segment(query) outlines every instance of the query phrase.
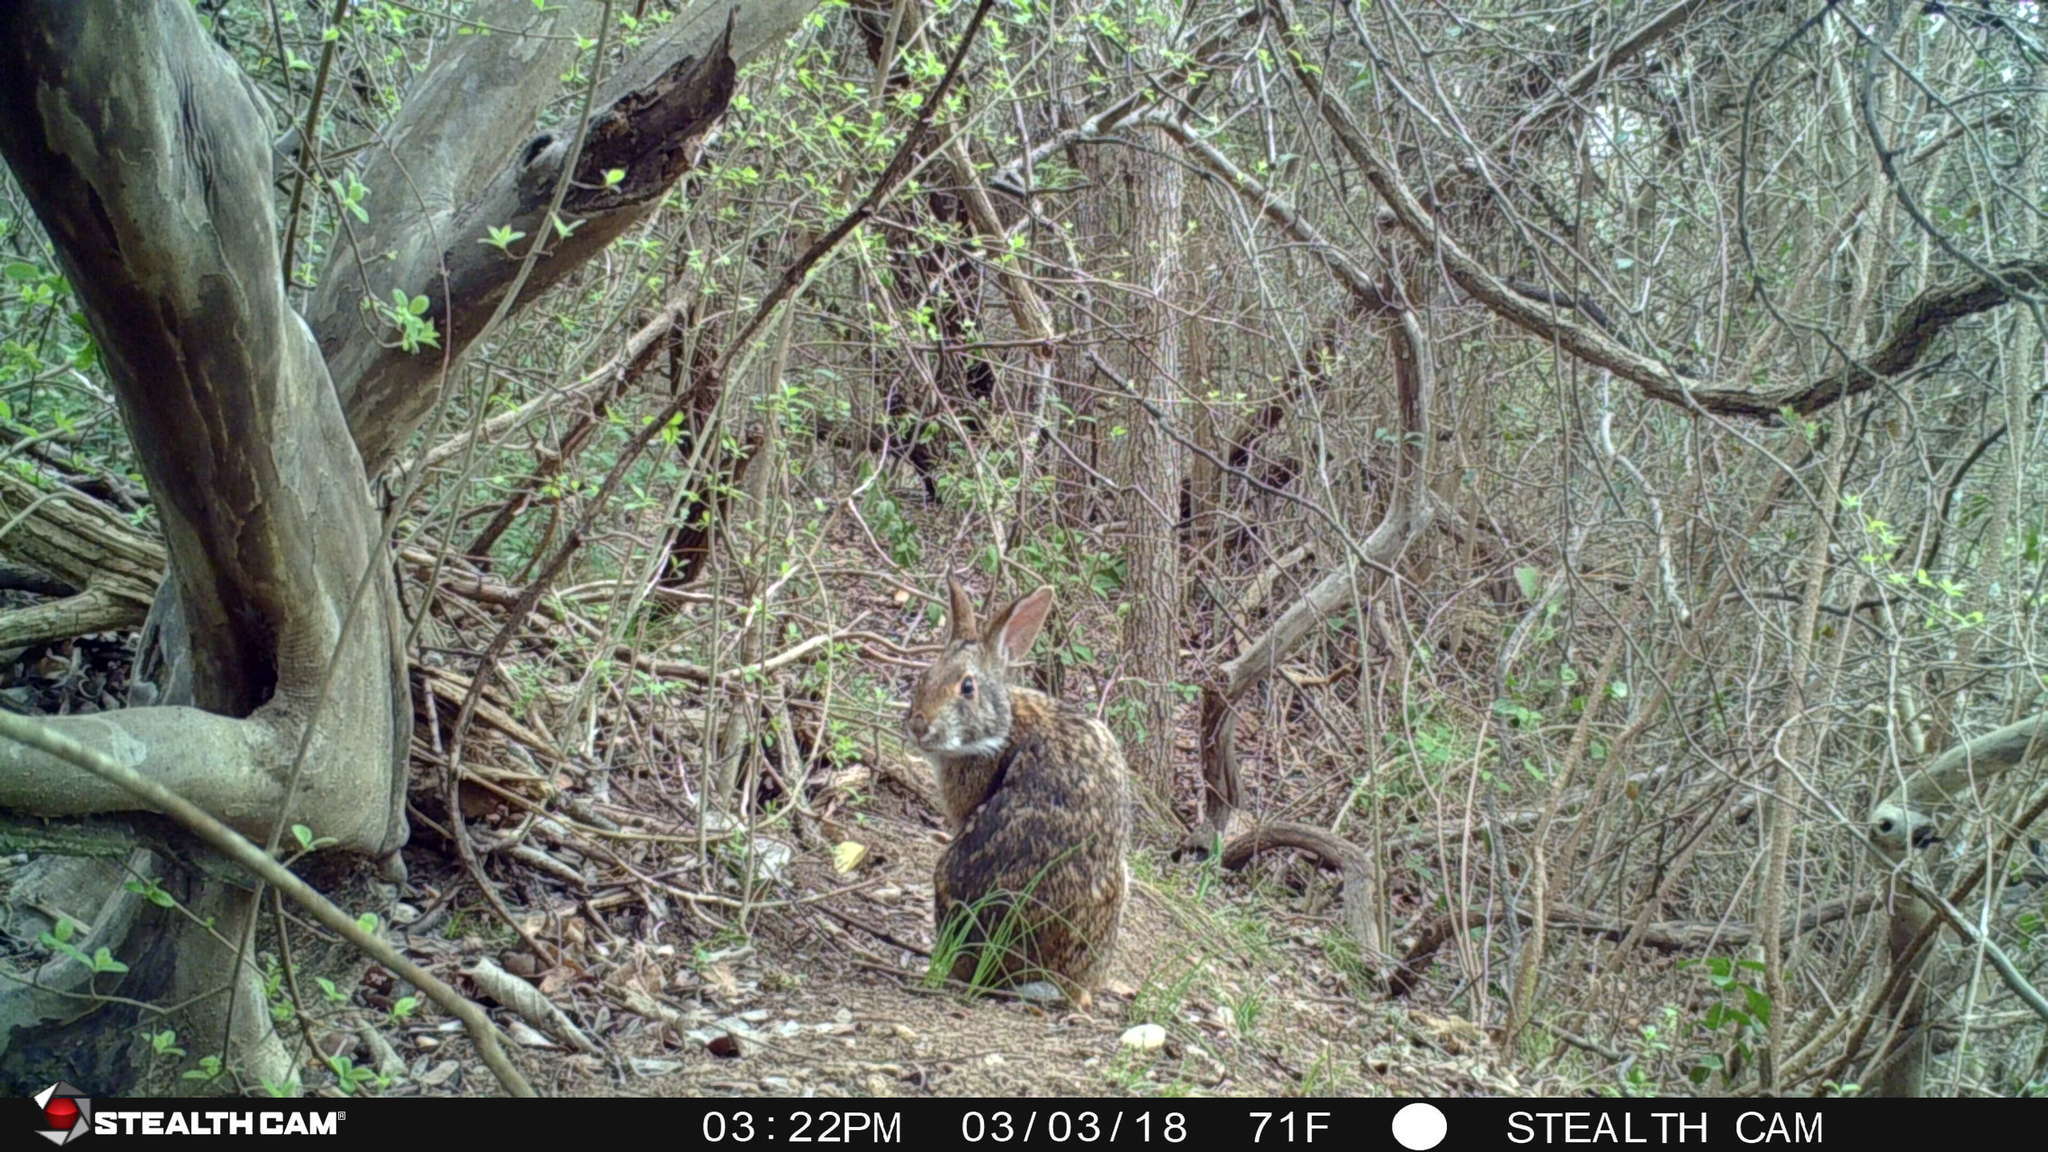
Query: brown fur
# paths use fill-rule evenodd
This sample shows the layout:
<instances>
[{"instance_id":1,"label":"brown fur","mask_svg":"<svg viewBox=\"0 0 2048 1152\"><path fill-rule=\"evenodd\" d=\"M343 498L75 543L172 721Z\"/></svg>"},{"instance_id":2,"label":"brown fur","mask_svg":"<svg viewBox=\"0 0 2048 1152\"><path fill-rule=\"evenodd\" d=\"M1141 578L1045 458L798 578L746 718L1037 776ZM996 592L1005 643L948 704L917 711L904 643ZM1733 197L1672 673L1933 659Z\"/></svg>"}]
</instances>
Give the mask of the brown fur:
<instances>
[{"instance_id":1,"label":"brown fur","mask_svg":"<svg viewBox=\"0 0 2048 1152\"><path fill-rule=\"evenodd\" d=\"M1008 685L1006 664L1027 650L1050 606L1050 588L1019 599L980 630L963 590L952 581L951 635L946 649L919 680L906 721L906 734L934 765L951 841L934 870L935 923L942 934L953 916L973 914L968 946L954 962L953 979L972 977L989 934L1015 912L1009 945L995 969L1005 981L1052 980L1082 1008L1100 985L1114 950L1128 883L1126 863L1130 832L1128 774L1120 748L1109 730L1087 713L1027 688ZM975 682L971 696L960 691L967 676Z\"/></svg>"}]
</instances>

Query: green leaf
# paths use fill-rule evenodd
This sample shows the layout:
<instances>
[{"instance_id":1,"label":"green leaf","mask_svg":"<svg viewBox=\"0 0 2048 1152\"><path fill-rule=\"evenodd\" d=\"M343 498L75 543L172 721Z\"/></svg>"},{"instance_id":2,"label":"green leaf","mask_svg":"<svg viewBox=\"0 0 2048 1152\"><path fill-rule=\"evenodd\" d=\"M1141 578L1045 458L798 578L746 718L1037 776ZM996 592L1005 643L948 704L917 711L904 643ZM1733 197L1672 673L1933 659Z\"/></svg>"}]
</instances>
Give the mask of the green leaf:
<instances>
[{"instance_id":1,"label":"green leaf","mask_svg":"<svg viewBox=\"0 0 2048 1152\"><path fill-rule=\"evenodd\" d=\"M308 851L312 850L313 838L312 831L308 826L301 824L293 824L291 830L302 850Z\"/></svg>"},{"instance_id":2,"label":"green leaf","mask_svg":"<svg viewBox=\"0 0 2048 1152\"><path fill-rule=\"evenodd\" d=\"M375 912L365 912L358 917L356 923L364 932L374 934L379 931L381 920Z\"/></svg>"},{"instance_id":3,"label":"green leaf","mask_svg":"<svg viewBox=\"0 0 2048 1152\"><path fill-rule=\"evenodd\" d=\"M1753 988L1744 989L1751 1013L1763 1026L1768 1026L1772 1011L1772 1002L1766 994Z\"/></svg>"},{"instance_id":4,"label":"green leaf","mask_svg":"<svg viewBox=\"0 0 2048 1152\"><path fill-rule=\"evenodd\" d=\"M1534 600L1539 596L1543 585L1543 574L1538 568L1524 565L1515 567L1516 580L1525 599Z\"/></svg>"},{"instance_id":5,"label":"green leaf","mask_svg":"<svg viewBox=\"0 0 2048 1152\"><path fill-rule=\"evenodd\" d=\"M161 888L158 879L152 878L146 881L131 879L124 884L126 890L142 896L160 908L174 908L176 901L170 894Z\"/></svg>"}]
</instances>

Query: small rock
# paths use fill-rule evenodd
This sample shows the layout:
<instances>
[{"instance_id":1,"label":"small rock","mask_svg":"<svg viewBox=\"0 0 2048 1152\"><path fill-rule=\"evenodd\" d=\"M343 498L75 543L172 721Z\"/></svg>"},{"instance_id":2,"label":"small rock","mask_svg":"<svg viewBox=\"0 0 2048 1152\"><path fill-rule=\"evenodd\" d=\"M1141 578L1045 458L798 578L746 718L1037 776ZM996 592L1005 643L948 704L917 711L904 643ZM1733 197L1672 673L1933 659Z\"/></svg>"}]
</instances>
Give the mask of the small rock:
<instances>
[{"instance_id":1,"label":"small rock","mask_svg":"<svg viewBox=\"0 0 2048 1152\"><path fill-rule=\"evenodd\" d=\"M415 906L409 903L400 902L391 907L391 920L395 923L403 925L412 923L418 920L421 914L420 910Z\"/></svg>"},{"instance_id":2,"label":"small rock","mask_svg":"<svg viewBox=\"0 0 2048 1152\"><path fill-rule=\"evenodd\" d=\"M769 838L757 837L754 843L754 850L758 868L758 877L771 882L778 882L786 877L787 869L794 857L794 850L790 845Z\"/></svg>"},{"instance_id":3,"label":"small rock","mask_svg":"<svg viewBox=\"0 0 2048 1152\"><path fill-rule=\"evenodd\" d=\"M1155 1023L1147 1023L1134 1026L1123 1033L1120 1039L1122 1045L1142 1051L1154 1051L1164 1046L1166 1039L1165 1028Z\"/></svg>"},{"instance_id":4,"label":"small rock","mask_svg":"<svg viewBox=\"0 0 2048 1152\"><path fill-rule=\"evenodd\" d=\"M656 1076L679 1071L683 1066L683 1061L664 1058L633 1058L630 1062L631 1069L636 1075L647 1076Z\"/></svg>"},{"instance_id":5,"label":"small rock","mask_svg":"<svg viewBox=\"0 0 2048 1152\"><path fill-rule=\"evenodd\" d=\"M884 884L865 891L865 896L872 902L883 904L894 904L900 902L904 895L903 888L893 884Z\"/></svg>"},{"instance_id":6,"label":"small rock","mask_svg":"<svg viewBox=\"0 0 2048 1152\"><path fill-rule=\"evenodd\" d=\"M762 1077L759 1083L761 1088L765 1091L791 1095L796 1089L792 1081L784 1077L774 1076Z\"/></svg>"},{"instance_id":7,"label":"small rock","mask_svg":"<svg viewBox=\"0 0 2048 1152\"><path fill-rule=\"evenodd\" d=\"M916 1042L917 1034L905 1024L896 1023L892 1025L892 1032L900 1039L907 1042Z\"/></svg>"},{"instance_id":8,"label":"small rock","mask_svg":"<svg viewBox=\"0 0 2048 1152\"><path fill-rule=\"evenodd\" d=\"M998 1053L989 1053L983 1057L983 1064L988 1067L1000 1067L1007 1063L1005 1057Z\"/></svg>"},{"instance_id":9,"label":"small rock","mask_svg":"<svg viewBox=\"0 0 2048 1152\"><path fill-rule=\"evenodd\" d=\"M737 1058L742 1054L739 1038L731 1033L721 1033L715 1037L705 1046L712 1055L727 1059Z\"/></svg>"},{"instance_id":10,"label":"small rock","mask_svg":"<svg viewBox=\"0 0 2048 1152\"><path fill-rule=\"evenodd\" d=\"M419 1078L420 1084L425 1087L436 1088L448 1083L458 1074L460 1066L456 1060L448 1060L436 1064Z\"/></svg>"}]
</instances>

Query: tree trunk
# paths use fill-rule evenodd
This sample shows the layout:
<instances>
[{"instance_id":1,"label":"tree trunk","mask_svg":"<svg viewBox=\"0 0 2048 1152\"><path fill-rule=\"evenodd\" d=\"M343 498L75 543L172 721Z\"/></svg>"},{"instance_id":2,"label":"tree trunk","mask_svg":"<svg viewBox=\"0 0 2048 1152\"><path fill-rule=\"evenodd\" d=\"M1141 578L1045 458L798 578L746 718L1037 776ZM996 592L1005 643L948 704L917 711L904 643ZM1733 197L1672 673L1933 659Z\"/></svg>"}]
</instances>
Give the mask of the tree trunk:
<instances>
[{"instance_id":1,"label":"tree trunk","mask_svg":"<svg viewBox=\"0 0 2048 1152\"><path fill-rule=\"evenodd\" d=\"M371 161L373 223L361 234L380 276L370 295L428 295L443 354L406 354L360 300L355 251L339 250L307 325L286 301L267 119L241 73L185 4L92 5L0 2L0 151L40 220L80 301L162 520L170 573L160 598L164 703L106 714L49 718L47 725L165 784L253 841L274 845L286 824L303 824L344 852L390 860L407 836L402 806L412 711L398 643L396 600L367 478L403 445L436 402L449 366L502 314L523 262L477 241L496 224L553 244L523 284L527 302L659 204L730 97L739 54L781 43L814 4L797 0L699 4L600 95L562 214L583 226L559 242L545 217L568 156L562 140L532 133L535 114L559 86L561 40L464 37L436 57L384 139L397 159ZM181 1006L171 1022L192 1056L221 1055L235 1087L294 1083L294 1061L276 1035L247 944L258 891L224 882L212 855L193 846L179 862L140 848L127 862L135 876L158 878L189 915L160 912L124 886L130 875L89 856L39 858L8 896L29 939L53 926L38 907L59 907L90 920L90 941L130 966L119 980L57 956L34 983L0 985L0 1082L16 1085L67 1077L100 1090L138 1087L145 1068L134 1007L97 1001L94 994ZM132 811L141 803L66 762L13 743L0 748L0 808L49 817ZM527 0L494 0L476 14L489 24L518 28L543 18Z\"/></svg>"},{"instance_id":2,"label":"tree trunk","mask_svg":"<svg viewBox=\"0 0 2048 1152\"><path fill-rule=\"evenodd\" d=\"M1124 518L1128 528L1129 602L1132 607L1125 631L1125 653L1137 732L1125 734L1132 770L1161 799L1172 796L1182 621L1179 542L1185 449L1169 432L1178 419L1182 344L1180 318L1174 306L1180 275L1183 177L1165 134L1154 128L1141 131L1153 151L1132 156L1129 179L1134 220L1133 283L1140 294L1132 311L1130 386L1138 393L1122 407L1127 440L1123 452Z\"/></svg>"}]
</instances>

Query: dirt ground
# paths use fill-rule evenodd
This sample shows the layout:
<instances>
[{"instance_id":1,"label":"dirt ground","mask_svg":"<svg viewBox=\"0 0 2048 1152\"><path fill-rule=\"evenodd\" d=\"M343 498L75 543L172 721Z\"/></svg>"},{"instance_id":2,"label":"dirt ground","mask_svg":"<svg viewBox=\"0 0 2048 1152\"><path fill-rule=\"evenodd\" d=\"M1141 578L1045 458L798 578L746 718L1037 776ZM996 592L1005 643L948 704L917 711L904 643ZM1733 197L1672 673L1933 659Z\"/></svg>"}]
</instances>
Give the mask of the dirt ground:
<instances>
[{"instance_id":1,"label":"dirt ground","mask_svg":"<svg viewBox=\"0 0 2048 1152\"><path fill-rule=\"evenodd\" d=\"M549 1094L653 1096L741 1095L892 1096L1258 1096L1512 1094L1531 1090L1495 1067L1492 1047L1471 1024L1398 1006L1359 991L1360 971L1337 940L1334 881L1300 862L1281 861L1237 875L1143 850L1133 862L1134 889L1111 978L1089 1013L926 985L932 867L944 841L922 801L885 780L856 813L838 812L823 822L816 846L795 848L771 897L736 932L732 909L670 907L671 920L643 916L636 938L593 949L580 974L570 966L534 977L592 1041L596 1051L578 1052L539 1031L514 1027L522 1063L538 1088ZM495 1094L499 1089L448 1022L423 1018L392 1040L411 1072L394 1094ZM511 968L520 951L445 932L410 938L439 967L458 972L468 956L494 956ZM843 838L862 842L868 853L850 874L835 870L830 846ZM533 927L562 940L596 935L572 914ZM1164 1042L1146 1048L1132 1032L1156 1024Z\"/></svg>"}]
</instances>

